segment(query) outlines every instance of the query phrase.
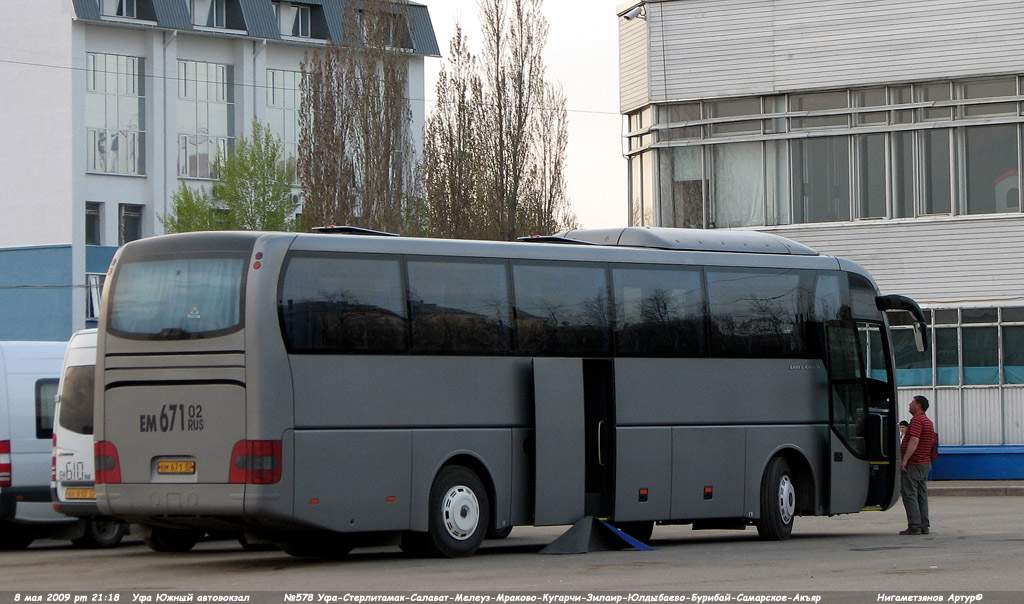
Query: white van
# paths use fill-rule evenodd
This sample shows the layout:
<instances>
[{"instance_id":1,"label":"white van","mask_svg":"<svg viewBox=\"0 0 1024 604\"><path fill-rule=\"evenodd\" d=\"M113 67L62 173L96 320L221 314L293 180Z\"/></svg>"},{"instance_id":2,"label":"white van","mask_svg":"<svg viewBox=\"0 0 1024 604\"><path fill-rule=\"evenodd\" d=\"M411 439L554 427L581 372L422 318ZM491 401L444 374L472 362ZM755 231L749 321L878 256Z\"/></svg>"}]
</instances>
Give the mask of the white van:
<instances>
[{"instance_id":1,"label":"white van","mask_svg":"<svg viewBox=\"0 0 1024 604\"><path fill-rule=\"evenodd\" d=\"M62 360L67 346L64 342L0 342L0 549L20 549L28 546L38 536L62 536L75 529L75 521L57 512L52 505L50 490L52 432L54 401L58 388Z\"/></svg>"},{"instance_id":2,"label":"white van","mask_svg":"<svg viewBox=\"0 0 1024 604\"><path fill-rule=\"evenodd\" d=\"M93 416L96 352L96 329L87 329L75 333L69 342L64 360L54 414L53 431L53 471L51 477L53 507L65 515L81 519L75 535L69 536L77 547L114 547L120 542L128 527L125 523L100 515L96 502L94 470Z\"/></svg>"}]
</instances>

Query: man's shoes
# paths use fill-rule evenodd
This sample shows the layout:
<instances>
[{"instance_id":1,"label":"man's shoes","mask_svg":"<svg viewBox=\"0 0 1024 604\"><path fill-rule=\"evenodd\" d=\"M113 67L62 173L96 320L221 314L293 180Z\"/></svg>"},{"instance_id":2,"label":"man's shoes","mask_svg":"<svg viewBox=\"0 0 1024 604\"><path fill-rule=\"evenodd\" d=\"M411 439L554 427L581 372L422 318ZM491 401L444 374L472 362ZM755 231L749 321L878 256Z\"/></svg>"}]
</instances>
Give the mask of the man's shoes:
<instances>
[{"instance_id":1,"label":"man's shoes","mask_svg":"<svg viewBox=\"0 0 1024 604\"><path fill-rule=\"evenodd\" d=\"M908 528L898 533L901 535L921 535L923 530L915 528Z\"/></svg>"},{"instance_id":2,"label":"man's shoes","mask_svg":"<svg viewBox=\"0 0 1024 604\"><path fill-rule=\"evenodd\" d=\"M922 535L926 535L930 533L929 527L928 529L927 527L921 529L921 533Z\"/></svg>"}]
</instances>

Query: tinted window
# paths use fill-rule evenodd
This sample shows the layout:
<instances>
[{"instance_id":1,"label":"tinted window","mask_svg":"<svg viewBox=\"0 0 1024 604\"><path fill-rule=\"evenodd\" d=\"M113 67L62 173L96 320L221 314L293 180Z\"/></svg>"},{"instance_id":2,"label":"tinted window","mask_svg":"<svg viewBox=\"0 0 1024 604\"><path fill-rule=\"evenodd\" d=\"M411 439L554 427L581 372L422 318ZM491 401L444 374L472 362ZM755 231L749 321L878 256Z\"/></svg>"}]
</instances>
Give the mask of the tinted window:
<instances>
[{"instance_id":1,"label":"tinted window","mask_svg":"<svg viewBox=\"0 0 1024 604\"><path fill-rule=\"evenodd\" d=\"M50 439L52 434L55 404L55 397L57 393L58 383L58 379L45 379L36 381L36 439Z\"/></svg>"},{"instance_id":2,"label":"tinted window","mask_svg":"<svg viewBox=\"0 0 1024 604\"><path fill-rule=\"evenodd\" d=\"M701 270L614 269L612 273L616 308L616 348L619 355L692 356L706 355L704 296Z\"/></svg>"},{"instance_id":3,"label":"tinted window","mask_svg":"<svg viewBox=\"0 0 1024 604\"><path fill-rule=\"evenodd\" d=\"M808 322L814 282L814 273L809 271L762 269L739 269L717 268L706 271L709 302L711 355L715 356L760 357L805 357L809 355L808 337Z\"/></svg>"},{"instance_id":4,"label":"tinted window","mask_svg":"<svg viewBox=\"0 0 1024 604\"><path fill-rule=\"evenodd\" d=\"M517 350L530 355L577 356L588 354L607 354L610 350L610 307L605 268L599 267L544 265L518 265L513 268L516 302Z\"/></svg>"},{"instance_id":5,"label":"tinted window","mask_svg":"<svg viewBox=\"0 0 1024 604\"><path fill-rule=\"evenodd\" d=\"M223 334L239 328L242 322L243 286L248 255L235 254L211 255L181 255L168 260L128 262L119 265L113 285L110 309L110 332L130 337L169 339L183 339Z\"/></svg>"},{"instance_id":6,"label":"tinted window","mask_svg":"<svg viewBox=\"0 0 1024 604\"><path fill-rule=\"evenodd\" d=\"M93 408L95 373L95 365L69 367L63 377L63 387L60 394L61 408L58 420L61 426L76 433L87 435L93 434Z\"/></svg>"},{"instance_id":7,"label":"tinted window","mask_svg":"<svg viewBox=\"0 0 1024 604\"><path fill-rule=\"evenodd\" d=\"M854 318L882 321L881 311L878 310L876 302L877 292L870 282L858 275L853 274L849 274L849 286L851 305Z\"/></svg>"},{"instance_id":8,"label":"tinted window","mask_svg":"<svg viewBox=\"0 0 1024 604\"><path fill-rule=\"evenodd\" d=\"M408 326L399 261L372 257L361 258L319 255L289 257L284 270L279 299L279 310L286 344L292 352L400 352L406 348Z\"/></svg>"},{"instance_id":9,"label":"tinted window","mask_svg":"<svg viewBox=\"0 0 1024 604\"><path fill-rule=\"evenodd\" d=\"M417 352L485 354L507 354L511 347L511 315L506 268L505 264L453 262L428 262L410 261L408 265L409 297L412 322L412 349Z\"/></svg>"}]
</instances>

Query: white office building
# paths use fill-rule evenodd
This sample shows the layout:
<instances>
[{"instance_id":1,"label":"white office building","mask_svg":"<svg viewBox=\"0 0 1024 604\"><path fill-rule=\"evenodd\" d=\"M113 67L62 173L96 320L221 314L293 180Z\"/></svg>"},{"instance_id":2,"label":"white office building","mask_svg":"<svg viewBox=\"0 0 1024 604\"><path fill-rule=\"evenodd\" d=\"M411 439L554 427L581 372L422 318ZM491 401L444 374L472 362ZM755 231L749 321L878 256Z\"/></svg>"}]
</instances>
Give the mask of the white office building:
<instances>
[{"instance_id":1,"label":"white office building","mask_svg":"<svg viewBox=\"0 0 1024 604\"><path fill-rule=\"evenodd\" d=\"M1021 186L1024 109L1024 2L928 0L635 0L619 6L621 112L627 119L630 223L636 225L764 230L796 240L827 254L847 257L870 269L883 292L910 295L929 311L933 348L925 355L916 354L909 330L894 333L901 409L915 393L927 396L952 474L986 478L1024 478L1024 219Z\"/></svg>"},{"instance_id":2,"label":"white office building","mask_svg":"<svg viewBox=\"0 0 1024 604\"><path fill-rule=\"evenodd\" d=\"M173 194L183 180L194 187L211 183L217 155L230 151L236 139L247 134L254 117L269 125L289 156L297 154L300 63L305 54L333 43L344 44L342 22L347 0L7 0L0 26L0 161L3 189L0 195L0 302L8 311L0 326L0 340L66 340L74 330L94 325L100 287L115 249L126 241L162 233L160 218L168 212ZM407 52L414 149L421 149L424 118L424 58L440 56L426 5L400 1L392 20L394 45Z\"/></svg>"}]
</instances>

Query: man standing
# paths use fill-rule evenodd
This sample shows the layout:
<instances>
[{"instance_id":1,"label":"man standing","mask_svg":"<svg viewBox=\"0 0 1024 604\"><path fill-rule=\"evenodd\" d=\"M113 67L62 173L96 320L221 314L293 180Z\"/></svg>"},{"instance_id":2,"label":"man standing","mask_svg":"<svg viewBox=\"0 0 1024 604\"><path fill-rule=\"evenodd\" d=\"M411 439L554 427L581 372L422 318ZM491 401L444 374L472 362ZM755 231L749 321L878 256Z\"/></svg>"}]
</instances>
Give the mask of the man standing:
<instances>
[{"instance_id":1,"label":"man standing","mask_svg":"<svg viewBox=\"0 0 1024 604\"><path fill-rule=\"evenodd\" d=\"M928 399L920 395L914 397L909 407L912 418L901 443L901 493L908 520L908 528L900 532L901 535L915 535L928 534L930 525L928 515L927 485L926 480L931 468L931 452L935 437L933 425L930 419L925 414L929 407Z\"/></svg>"}]
</instances>

